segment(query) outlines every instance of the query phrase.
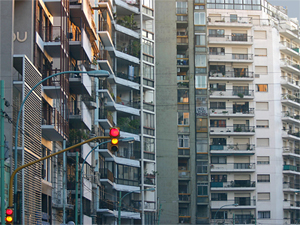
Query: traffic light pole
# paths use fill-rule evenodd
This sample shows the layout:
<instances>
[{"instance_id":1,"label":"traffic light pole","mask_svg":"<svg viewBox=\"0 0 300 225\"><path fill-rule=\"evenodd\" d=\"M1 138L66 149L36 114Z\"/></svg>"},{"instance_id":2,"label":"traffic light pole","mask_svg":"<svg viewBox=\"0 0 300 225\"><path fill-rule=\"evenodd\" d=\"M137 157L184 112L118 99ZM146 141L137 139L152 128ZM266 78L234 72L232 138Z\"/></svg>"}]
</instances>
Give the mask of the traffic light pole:
<instances>
[{"instance_id":1,"label":"traffic light pole","mask_svg":"<svg viewBox=\"0 0 300 225\"><path fill-rule=\"evenodd\" d=\"M0 131L0 148L1 156L0 154L1 168L1 182L0 186L1 190L1 224L5 224L5 176L5 170L4 159L5 155L4 140L4 113L3 115L4 109L4 81L2 80L0 80L0 91L1 89L0 98L0 126L1 124Z\"/></svg>"},{"instance_id":2,"label":"traffic light pole","mask_svg":"<svg viewBox=\"0 0 300 225\"><path fill-rule=\"evenodd\" d=\"M50 158L54 156L70 150L74 148L78 147L82 145L99 139L110 139L110 136L98 136L100 137L95 137L67 148L57 152L41 158L39 159L23 165L14 170L10 178L9 189L9 207L13 207L13 183L16 173L25 168L42 161L46 159Z\"/></svg>"}]
</instances>

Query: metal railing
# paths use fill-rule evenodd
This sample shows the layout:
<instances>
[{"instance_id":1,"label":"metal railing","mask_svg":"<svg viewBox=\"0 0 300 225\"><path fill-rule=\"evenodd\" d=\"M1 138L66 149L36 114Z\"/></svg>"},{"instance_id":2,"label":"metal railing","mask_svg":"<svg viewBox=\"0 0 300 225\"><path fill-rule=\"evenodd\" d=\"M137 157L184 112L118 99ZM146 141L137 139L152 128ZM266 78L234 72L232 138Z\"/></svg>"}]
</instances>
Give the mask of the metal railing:
<instances>
[{"instance_id":1,"label":"metal railing","mask_svg":"<svg viewBox=\"0 0 300 225\"><path fill-rule=\"evenodd\" d=\"M284 41L280 42L279 43L288 48L289 48L294 51L298 54L299 54L299 48L295 45L292 43Z\"/></svg>"},{"instance_id":2,"label":"metal railing","mask_svg":"<svg viewBox=\"0 0 300 225\"><path fill-rule=\"evenodd\" d=\"M255 132L255 126L247 126L245 125L241 126L237 126L242 124L237 124L239 125L219 127L215 126L210 126L210 133L217 132L248 132L250 133Z\"/></svg>"},{"instance_id":3,"label":"metal railing","mask_svg":"<svg viewBox=\"0 0 300 225\"><path fill-rule=\"evenodd\" d=\"M241 98L246 97L253 97L254 95L254 90L240 89L242 90L234 89L225 89L227 90L221 89L210 89L210 96L237 96Z\"/></svg>"},{"instance_id":4,"label":"metal railing","mask_svg":"<svg viewBox=\"0 0 300 225\"><path fill-rule=\"evenodd\" d=\"M282 58L281 60L280 58L280 61L283 65L287 66L291 66L298 70L300 70L300 65L296 63L291 60L286 58Z\"/></svg>"},{"instance_id":5,"label":"metal railing","mask_svg":"<svg viewBox=\"0 0 300 225\"><path fill-rule=\"evenodd\" d=\"M300 120L300 115L298 114L293 114L289 111L282 111L282 115L283 117L287 117L295 119Z\"/></svg>"},{"instance_id":6,"label":"metal railing","mask_svg":"<svg viewBox=\"0 0 300 225\"><path fill-rule=\"evenodd\" d=\"M211 182L210 185L211 188L239 188L250 187L254 187L256 186L256 182L255 181L245 180L233 180L235 181L223 182Z\"/></svg>"},{"instance_id":7,"label":"metal railing","mask_svg":"<svg viewBox=\"0 0 300 225\"><path fill-rule=\"evenodd\" d=\"M210 71L209 73L209 77L219 77L240 78L254 78L254 72L243 72L227 71L222 72L216 71Z\"/></svg>"},{"instance_id":8,"label":"metal railing","mask_svg":"<svg viewBox=\"0 0 300 225\"><path fill-rule=\"evenodd\" d=\"M208 21L206 22L211 23L231 23L248 24L252 24L252 17L239 17L233 18L229 16L211 16L207 17Z\"/></svg>"},{"instance_id":9,"label":"metal railing","mask_svg":"<svg viewBox=\"0 0 300 225\"><path fill-rule=\"evenodd\" d=\"M221 109L208 109L210 110L210 114L215 114L219 115L221 114L225 115L232 114L254 114L254 108L247 108L239 109L233 108L227 107L229 108Z\"/></svg>"},{"instance_id":10,"label":"metal railing","mask_svg":"<svg viewBox=\"0 0 300 225\"><path fill-rule=\"evenodd\" d=\"M210 145L210 150L223 151L254 151L255 149L255 145L253 144L231 144L227 145Z\"/></svg>"},{"instance_id":11,"label":"metal railing","mask_svg":"<svg viewBox=\"0 0 300 225\"><path fill-rule=\"evenodd\" d=\"M287 147L283 147L283 153L291 153L300 155L300 149L299 148Z\"/></svg>"},{"instance_id":12,"label":"metal railing","mask_svg":"<svg viewBox=\"0 0 300 225\"><path fill-rule=\"evenodd\" d=\"M223 171L230 170L251 170L255 169L255 163L228 163L224 164L211 164L211 169L218 170L225 170Z\"/></svg>"},{"instance_id":13,"label":"metal railing","mask_svg":"<svg viewBox=\"0 0 300 225\"><path fill-rule=\"evenodd\" d=\"M290 100L295 102L299 104L300 104L300 97L295 95L285 93L285 94L280 95L282 96L282 100Z\"/></svg>"},{"instance_id":14,"label":"metal railing","mask_svg":"<svg viewBox=\"0 0 300 225\"><path fill-rule=\"evenodd\" d=\"M300 183L287 182L283 182L283 189L291 188L292 189L300 189Z\"/></svg>"},{"instance_id":15,"label":"metal railing","mask_svg":"<svg viewBox=\"0 0 300 225\"><path fill-rule=\"evenodd\" d=\"M224 41L227 42L225 41L232 42L236 41L243 42L252 42L253 40L253 36L246 36L248 35L242 36L238 36L231 34L233 35L214 35L210 34L208 37L209 41L216 41L220 42Z\"/></svg>"},{"instance_id":16,"label":"metal railing","mask_svg":"<svg viewBox=\"0 0 300 225\"><path fill-rule=\"evenodd\" d=\"M296 77L296 79L292 77L285 76L281 76L282 80L286 81L291 84L294 85L299 86L300 88L299 82L300 84L299 80L296 75L292 74L292 76Z\"/></svg>"},{"instance_id":17,"label":"metal railing","mask_svg":"<svg viewBox=\"0 0 300 225\"><path fill-rule=\"evenodd\" d=\"M100 174L100 178L103 179L107 179L111 181L112 182L114 182L114 176L112 172L108 169L101 169L99 170Z\"/></svg>"},{"instance_id":18,"label":"metal railing","mask_svg":"<svg viewBox=\"0 0 300 225\"><path fill-rule=\"evenodd\" d=\"M222 57L221 61L222 59L225 60L253 60L253 54L249 54L233 53L216 52L209 52L209 59L214 59L215 56L222 56ZM219 60L220 60L220 58L216 58Z\"/></svg>"},{"instance_id":19,"label":"metal railing","mask_svg":"<svg viewBox=\"0 0 300 225\"><path fill-rule=\"evenodd\" d=\"M300 172L300 166L290 165L283 165L283 170L285 171L289 170L297 172Z\"/></svg>"}]
</instances>

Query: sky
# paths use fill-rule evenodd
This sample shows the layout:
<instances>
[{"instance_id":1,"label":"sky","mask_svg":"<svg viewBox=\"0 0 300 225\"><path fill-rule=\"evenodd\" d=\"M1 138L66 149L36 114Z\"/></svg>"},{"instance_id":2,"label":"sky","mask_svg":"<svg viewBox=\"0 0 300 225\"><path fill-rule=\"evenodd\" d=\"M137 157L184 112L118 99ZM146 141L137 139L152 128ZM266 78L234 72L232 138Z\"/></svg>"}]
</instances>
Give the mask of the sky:
<instances>
[{"instance_id":1,"label":"sky","mask_svg":"<svg viewBox=\"0 0 300 225\"><path fill-rule=\"evenodd\" d=\"M288 16L291 18L297 17L299 22L300 20L300 0L266 0L273 5L282 6L287 6L288 10Z\"/></svg>"}]
</instances>

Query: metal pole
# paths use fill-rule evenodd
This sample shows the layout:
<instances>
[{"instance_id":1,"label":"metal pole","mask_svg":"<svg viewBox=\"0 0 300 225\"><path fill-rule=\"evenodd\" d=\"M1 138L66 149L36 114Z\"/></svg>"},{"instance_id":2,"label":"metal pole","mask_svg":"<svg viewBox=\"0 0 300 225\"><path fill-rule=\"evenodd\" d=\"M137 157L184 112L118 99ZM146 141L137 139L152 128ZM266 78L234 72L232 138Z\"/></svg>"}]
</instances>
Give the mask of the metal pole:
<instances>
[{"instance_id":1,"label":"metal pole","mask_svg":"<svg viewBox=\"0 0 300 225\"><path fill-rule=\"evenodd\" d=\"M79 157L79 153L80 152L76 151L76 162L75 183L76 187L75 185L75 225L79 224L78 223L78 173Z\"/></svg>"},{"instance_id":2,"label":"metal pole","mask_svg":"<svg viewBox=\"0 0 300 225\"><path fill-rule=\"evenodd\" d=\"M235 214L233 212L233 225L235 225Z\"/></svg>"},{"instance_id":3,"label":"metal pole","mask_svg":"<svg viewBox=\"0 0 300 225\"><path fill-rule=\"evenodd\" d=\"M160 224L160 218L161 214L162 204L160 203L159 213L158 220L158 225Z\"/></svg>"},{"instance_id":4,"label":"metal pole","mask_svg":"<svg viewBox=\"0 0 300 225\"><path fill-rule=\"evenodd\" d=\"M64 152L63 155L63 224L66 224L66 152ZM66 141L64 138L63 143L63 149L67 148L66 147Z\"/></svg>"},{"instance_id":5,"label":"metal pole","mask_svg":"<svg viewBox=\"0 0 300 225\"><path fill-rule=\"evenodd\" d=\"M1 139L0 148L1 154L0 158L1 162L1 181L0 179L1 185L0 183L1 189L1 224L5 224L5 170L4 159L5 155L4 142L4 113L3 115L4 109L4 81L2 80L0 80L0 87L1 91L0 98L0 110L1 108L0 115L0 122L1 126L0 131L0 141Z\"/></svg>"},{"instance_id":6,"label":"metal pole","mask_svg":"<svg viewBox=\"0 0 300 225\"><path fill-rule=\"evenodd\" d=\"M122 198L121 191L119 191L119 199L118 214L118 225L122 224L121 223L121 204Z\"/></svg>"}]
</instances>

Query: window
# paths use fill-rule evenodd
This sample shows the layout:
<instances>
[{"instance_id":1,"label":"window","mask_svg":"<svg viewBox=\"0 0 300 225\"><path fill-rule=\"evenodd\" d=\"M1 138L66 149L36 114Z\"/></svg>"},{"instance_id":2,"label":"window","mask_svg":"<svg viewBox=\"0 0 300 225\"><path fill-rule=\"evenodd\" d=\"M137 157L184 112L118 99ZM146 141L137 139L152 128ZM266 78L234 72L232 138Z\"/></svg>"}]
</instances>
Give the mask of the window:
<instances>
[{"instance_id":1,"label":"window","mask_svg":"<svg viewBox=\"0 0 300 225\"><path fill-rule=\"evenodd\" d=\"M268 73L268 67L266 66L255 66L255 74L263 75L267 75Z\"/></svg>"},{"instance_id":2,"label":"window","mask_svg":"<svg viewBox=\"0 0 300 225\"><path fill-rule=\"evenodd\" d=\"M210 109L226 109L226 102L210 102Z\"/></svg>"},{"instance_id":3,"label":"window","mask_svg":"<svg viewBox=\"0 0 300 225\"><path fill-rule=\"evenodd\" d=\"M195 34L195 45L202 45L202 46L206 44L206 39L205 34Z\"/></svg>"},{"instance_id":4,"label":"window","mask_svg":"<svg viewBox=\"0 0 300 225\"><path fill-rule=\"evenodd\" d=\"M211 193L211 201L227 201L227 193Z\"/></svg>"},{"instance_id":5,"label":"window","mask_svg":"<svg viewBox=\"0 0 300 225\"><path fill-rule=\"evenodd\" d=\"M225 32L224 29L209 29L209 37L224 37Z\"/></svg>"},{"instance_id":6,"label":"window","mask_svg":"<svg viewBox=\"0 0 300 225\"><path fill-rule=\"evenodd\" d=\"M208 126L207 119L205 118L197 118L196 123L196 131L199 132L207 132L208 130Z\"/></svg>"},{"instance_id":7,"label":"window","mask_svg":"<svg viewBox=\"0 0 300 225\"><path fill-rule=\"evenodd\" d=\"M178 102L183 103L188 103L189 101L189 91L187 90L178 90Z\"/></svg>"},{"instance_id":8,"label":"window","mask_svg":"<svg viewBox=\"0 0 300 225\"><path fill-rule=\"evenodd\" d=\"M230 22L237 22L237 15L233 14L231 14L230 17Z\"/></svg>"},{"instance_id":9,"label":"window","mask_svg":"<svg viewBox=\"0 0 300 225\"><path fill-rule=\"evenodd\" d=\"M205 8L205 6L203 5L195 5L194 9L197 10L197 9L200 10L204 10Z\"/></svg>"},{"instance_id":10,"label":"window","mask_svg":"<svg viewBox=\"0 0 300 225\"><path fill-rule=\"evenodd\" d=\"M269 145L269 138L257 138L257 147L268 147Z\"/></svg>"},{"instance_id":11,"label":"window","mask_svg":"<svg viewBox=\"0 0 300 225\"><path fill-rule=\"evenodd\" d=\"M260 164L269 164L270 163L269 156L257 156L257 162L258 166Z\"/></svg>"},{"instance_id":12,"label":"window","mask_svg":"<svg viewBox=\"0 0 300 225\"><path fill-rule=\"evenodd\" d=\"M154 117L154 115L153 114L145 113L144 114L144 127L153 128L155 128Z\"/></svg>"},{"instance_id":13,"label":"window","mask_svg":"<svg viewBox=\"0 0 300 225\"><path fill-rule=\"evenodd\" d=\"M206 175L207 171L207 160L206 162L204 161L197 161L197 173L205 173Z\"/></svg>"},{"instance_id":14,"label":"window","mask_svg":"<svg viewBox=\"0 0 300 225\"><path fill-rule=\"evenodd\" d=\"M210 47L209 50L209 54L212 55L225 55L225 48L223 47Z\"/></svg>"},{"instance_id":15,"label":"window","mask_svg":"<svg viewBox=\"0 0 300 225\"><path fill-rule=\"evenodd\" d=\"M189 125L189 112L178 112L178 125Z\"/></svg>"},{"instance_id":16,"label":"window","mask_svg":"<svg viewBox=\"0 0 300 225\"><path fill-rule=\"evenodd\" d=\"M269 103L267 102L256 102L256 110L259 111L268 111L269 110L268 105L269 107Z\"/></svg>"},{"instance_id":17,"label":"window","mask_svg":"<svg viewBox=\"0 0 300 225\"><path fill-rule=\"evenodd\" d=\"M195 54L195 67L206 67L207 63L206 62L206 55L202 54Z\"/></svg>"},{"instance_id":18,"label":"window","mask_svg":"<svg viewBox=\"0 0 300 225\"><path fill-rule=\"evenodd\" d=\"M231 34L232 38L232 41L247 41L247 33L233 33Z\"/></svg>"},{"instance_id":19,"label":"window","mask_svg":"<svg viewBox=\"0 0 300 225\"><path fill-rule=\"evenodd\" d=\"M203 76L197 75L195 77L195 88L207 88L207 76Z\"/></svg>"},{"instance_id":20,"label":"window","mask_svg":"<svg viewBox=\"0 0 300 225\"><path fill-rule=\"evenodd\" d=\"M256 128L269 128L269 121L267 120L257 120L256 123Z\"/></svg>"},{"instance_id":21,"label":"window","mask_svg":"<svg viewBox=\"0 0 300 225\"><path fill-rule=\"evenodd\" d=\"M258 201L269 201L270 199L270 193L266 192L264 193L257 193Z\"/></svg>"},{"instance_id":22,"label":"window","mask_svg":"<svg viewBox=\"0 0 300 225\"><path fill-rule=\"evenodd\" d=\"M214 164L226 164L227 161L226 156L212 156L211 159L211 163Z\"/></svg>"},{"instance_id":23,"label":"window","mask_svg":"<svg viewBox=\"0 0 300 225\"><path fill-rule=\"evenodd\" d=\"M257 177L257 182L270 182L270 175L268 174L258 174Z\"/></svg>"},{"instance_id":24,"label":"window","mask_svg":"<svg viewBox=\"0 0 300 225\"><path fill-rule=\"evenodd\" d=\"M187 2L176 2L176 14L187 14Z\"/></svg>"},{"instance_id":25,"label":"window","mask_svg":"<svg viewBox=\"0 0 300 225\"><path fill-rule=\"evenodd\" d=\"M227 175L211 175L211 182L227 182Z\"/></svg>"},{"instance_id":26,"label":"window","mask_svg":"<svg viewBox=\"0 0 300 225\"><path fill-rule=\"evenodd\" d=\"M270 218L270 211L258 211L258 219L266 219Z\"/></svg>"},{"instance_id":27,"label":"window","mask_svg":"<svg viewBox=\"0 0 300 225\"><path fill-rule=\"evenodd\" d=\"M213 91L226 91L226 84L224 83L211 83L210 86L210 90Z\"/></svg>"},{"instance_id":28,"label":"window","mask_svg":"<svg viewBox=\"0 0 300 225\"><path fill-rule=\"evenodd\" d=\"M210 120L210 127L226 127L226 120Z\"/></svg>"},{"instance_id":29,"label":"window","mask_svg":"<svg viewBox=\"0 0 300 225\"><path fill-rule=\"evenodd\" d=\"M189 136L187 135L178 135L178 147L183 148L189 148Z\"/></svg>"},{"instance_id":30,"label":"window","mask_svg":"<svg viewBox=\"0 0 300 225\"><path fill-rule=\"evenodd\" d=\"M205 12L194 12L194 25L205 25L206 23L206 17Z\"/></svg>"},{"instance_id":31,"label":"window","mask_svg":"<svg viewBox=\"0 0 300 225\"><path fill-rule=\"evenodd\" d=\"M266 57L267 55L267 49L265 48L255 48L255 52L254 50L255 54L255 56L261 56Z\"/></svg>"},{"instance_id":32,"label":"window","mask_svg":"<svg viewBox=\"0 0 300 225\"><path fill-rule=\"evenodd\" d=\"M268 92L268 84L256 84L256 91L259 92Z\"/></svg>"},{"instance_id":33,"label":"window","mask_svg":"<svg viewBox=\"0 0 300 225\"><path fill-rule=\"evenodd\" d=\"M154 152L155 150L155 140L151 138L145 137L144 138L144 151L150 152Z\"/></svg>"},{"instance_id":34,"label":"window","mask_svg":"<svg viewBox=\"0 0 300 225\"><path fill-rule=\"evenodd\" d=\"M234 76L237 77L246 77L250 76L248 74L248 68L234 68Z\"/></svg>"},{"instance_id":35,"label":"window","mask_svg":"<svg viewBox=\"0 0 300 225\"><path fill-rule=\"evenodd\" d=\"M225 65L210 65L209 71L210 69L210 75L225 75Z\"/></svg>"},{"instance_id":36,"label":"window","mask_svg":"<svg viewBox=\"0 0 300 225\"><path fill-rule=\"evenodd\" d=\"M200 195L208 195L208 186L206 185L200 185L199 186L199 183L197 187L198 191L197 195L199 196Z\"/></svg>"},{"instance_id":37,"label":"window","mask_svg":"<svg viewBox=\"0 0 300 225\"><path fill-rule=\"evenodd\" d=\"M154 43L150 41L143 39L143 50L145 54L152 55L153 57L154 53Z\"/></svg>"},{"instance_id":38,"label":"window","mask_svg":"<svg viewBox=\"0 0 300 225\"><path fill-rule=\"evenodd\" d=\"M254 31L254 39L266 39L267 38L267 34L266 31Z\"/></svg>"},{"instance_id":39,"label":"window","mask_svg":"<svg viewBox=\"0 0 300 225\"><path fill-rule=\"evenodd\" d=\"M227 138L213 138L211 142L211 145L222 145L222 146L226 145L227 140L225 139Z\"/></svg>"}]
</instances>

